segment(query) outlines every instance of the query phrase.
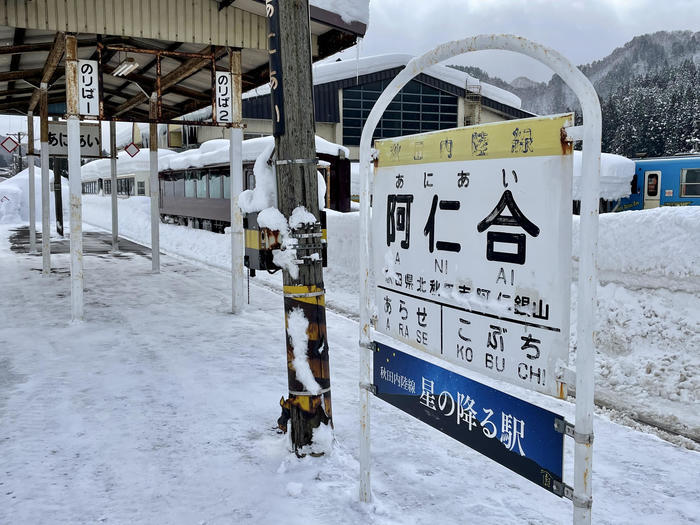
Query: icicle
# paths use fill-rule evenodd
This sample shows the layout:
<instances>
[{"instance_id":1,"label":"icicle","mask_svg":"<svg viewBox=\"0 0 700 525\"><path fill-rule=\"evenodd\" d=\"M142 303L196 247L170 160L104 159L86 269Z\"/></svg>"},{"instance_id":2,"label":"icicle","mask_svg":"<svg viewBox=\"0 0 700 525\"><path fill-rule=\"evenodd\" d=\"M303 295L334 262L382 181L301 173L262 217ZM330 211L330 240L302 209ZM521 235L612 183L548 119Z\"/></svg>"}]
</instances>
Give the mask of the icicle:
<instances>
[{"instance_id":1,"label":"icicle","mask_svg":"<svg viewBox=\"0 0 700 525\"><path fill-rule=\"evenodd\" d=\"M356 50L356 84L359 84L359 65L360 53L360 49L362 42L362 37L358 37L357 39Z\"/></svg>"}]
</instances>

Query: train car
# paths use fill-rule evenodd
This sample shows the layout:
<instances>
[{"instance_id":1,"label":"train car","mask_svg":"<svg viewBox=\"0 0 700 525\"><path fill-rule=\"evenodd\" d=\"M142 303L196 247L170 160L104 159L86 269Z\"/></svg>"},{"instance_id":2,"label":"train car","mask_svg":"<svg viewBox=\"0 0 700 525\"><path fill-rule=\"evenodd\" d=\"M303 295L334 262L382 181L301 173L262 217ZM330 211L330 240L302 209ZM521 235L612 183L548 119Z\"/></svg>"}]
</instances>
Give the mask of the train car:
<instances>
[{"instance_id":1,"label":"train car","mask_svg":"<svg viewBox=\"0 0 700 525\"><path fill-rule=\"evenodd\" d=\"M119 152L117 158L117 183L116 187L117 197L126 198L133 196L150 196L150 153L148 149L140 150L134 157L129 156L125 151ZM107 158L93 161L82 166L81 170L82 194L105 195L111 195L111 159ZM159 149L159 160L164 158L176 152L166 149Z\"/></svg>"},{"instance_id":2,"label":"train car","mask_svg":"<svg viewBox=\"0 0 700 525\"><path fill-rule=\"evenodd\" d=\"M689 154L680 156L668 157L635 159L635 174L631 183L631 195L623 200L617 210L647 209L662 206L695 206L700 205L700 154Z\"/></svg>"},{"instance_id":3,"label":"train car","mask_svg":"<svg viewBox=\"0 0 700 525\"><path fill-rule=\"evenodd\" d=\"M203 143L199 148L184 151L161 161L161 169L159 173L160 195L160 212L162 221L222 233L230 224L230 198L229 139L215 139ZM343 147L316 136L316 146L319 163L318 169L326 176L328 194L325 205L338 211L350 211L350 163L347 157L348 151ZM253 189L255 185L254 163L260 154L274 144L273 136L243 140L243 189Z\"/></svg>"}]
</instances>

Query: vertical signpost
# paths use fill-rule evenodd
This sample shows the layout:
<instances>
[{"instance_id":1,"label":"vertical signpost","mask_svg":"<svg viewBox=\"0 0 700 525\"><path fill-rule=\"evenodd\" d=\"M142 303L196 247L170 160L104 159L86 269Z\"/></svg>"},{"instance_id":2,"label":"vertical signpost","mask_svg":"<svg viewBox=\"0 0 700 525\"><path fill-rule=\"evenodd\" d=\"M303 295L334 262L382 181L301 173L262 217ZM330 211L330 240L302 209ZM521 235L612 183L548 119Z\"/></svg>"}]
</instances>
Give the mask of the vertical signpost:
<instances>
[{"instance_id":1,"label":"vertical signpost","mask_svg":"<svg viewBox=\"0 0 700 525\"><path fill-rule=\"evenodd\" d=\"M593 387L593 347L592 342L600 139L600 110L594 89L585 76L558 53L518 37L486 35L449 43L412 60L379 97L363 129L360 147L361 191L361 239L367 239L361 259L360 364L361 384L360 500L371 500L369 402L370 392L505 466L556 495L573 500L575 524L590 523L591 493ZM484 49L502 49L524 53L550 66L578 95L584 112L584 127L573 128L573 115L560 115L447 130L378 141L371 224L369 210L369 150L371 137L384 110L404 85L425 68L459 54ZM375 329L396 340L470 370L557 398L566 398L570 313L572 143L566 131L578 136L583 130L584 150L583 170L587 192L582 202L576 382L576 426L556 414L373 340L370 325L370 295L374 293L377 315ZM575 437L574 488L563 482L563 437ZM374 291L369 288L370 263L375 273Z\"/></svg>"}]
</instances>

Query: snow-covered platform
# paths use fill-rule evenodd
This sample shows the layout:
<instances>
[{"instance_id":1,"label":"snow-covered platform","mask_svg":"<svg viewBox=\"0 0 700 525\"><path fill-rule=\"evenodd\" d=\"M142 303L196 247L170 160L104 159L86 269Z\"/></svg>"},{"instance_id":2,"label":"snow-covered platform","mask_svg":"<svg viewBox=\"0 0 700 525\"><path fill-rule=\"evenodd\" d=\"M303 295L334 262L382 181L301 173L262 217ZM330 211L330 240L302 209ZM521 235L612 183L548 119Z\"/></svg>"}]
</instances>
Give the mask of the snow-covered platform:
<instances>
[{"instance_id":1,"label":"snow-covered platform","mask_svg":"<svg viewBox=\"0 0 700 525\"><path fill-rule=\"evenodd\" d=\"M112 250L112 239L111 234L103 231L84 231L83 236L83 252L84 256L110 254ZM28 226L20 226L11 230L9 240L12 251L19 253L30 253L30 235ZM112 254L117 257L134 254L150 257L151 249L125 239L119 239L118 253ZM70 250L70 242L69 233L64 237L51 236L50 248L51 254L68 254ZM35 255L41 256L42 250L42 232L36 232L36 250Z\"/></svg>"},{"instance_id":2,"label":"snow-covered platform","mask_svg":"<svg viewBox=\"0 0 700 525\"><path fill-rule=\"evenodd\" d=\"M85 323L70 324L68 254L54 255L55 275L41 276L41 258L10 250L13 227L0 226L0 485L0 523L65 524L95 523L192 524L408 524L431 523L458 524L468 520L479 524L571 523L571 505L379 400L373 400L373 505L357 503L358 449L357 323L330 311L328 315L336 444L326 457L298 459L288 451L286 438L273 430L287 386L282 297L269 289L251 286L251 306L239 317L229 314L230 280L229 275L164 255L161 274L153 275L147 252L85 257ZM618 424L599 414L595 420L593 521L598 524L695 524L700 514L700 454ZM573 419L573 404L534 396L539 404ZM571 483L572 463L570 448L565 465L565 478Z\"/></svg>"}]
</instances>

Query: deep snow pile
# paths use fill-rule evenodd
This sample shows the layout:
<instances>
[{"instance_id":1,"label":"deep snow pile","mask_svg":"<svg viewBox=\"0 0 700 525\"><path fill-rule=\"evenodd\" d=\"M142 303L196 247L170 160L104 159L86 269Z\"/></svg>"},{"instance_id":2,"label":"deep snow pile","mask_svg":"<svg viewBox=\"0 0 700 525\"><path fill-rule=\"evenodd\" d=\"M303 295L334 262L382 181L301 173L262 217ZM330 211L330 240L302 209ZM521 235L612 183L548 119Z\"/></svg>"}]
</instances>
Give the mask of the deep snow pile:
<instances>
[{"instance_id":1,"label":"deep snow pile","mask_svg":"<svg viewBox=\"0 0 700 525\"><path fill-rule=\"evenodd\" d=\"M0 183L0 224L12 224L29 221L29 167L12 177ZM41 167L35 167L35 219L38 223L37 228L41 228L42 197L41 190ZM63 197L62 201L64 213L68 210L68 203L69 187L63 180L61 185ZM50 191L50 217L55 218L55 201L53 192ZM53 188L53 172L49 169L49 185Z\"/></svg>"},{"instance_id":2,"label":"deep snow pile","mask_svg":"<svg viewBox=\"0 0 700 525\"><path fill-rule=\"evenodd\" d=\"M601 153L600 180L600 187L599 192L600 198L607 200L614 200L629 196L631 191L631 182L635 172L635 162L623 156L607 153ZM583 181L582 170L582 151L574 151L573 160L574 173L572 189L573 199L580 201Z\"/></svg>"},{"instance_id":3,"label":"deep snow pile","mask_svg":"<svg viewBox=\"0 0 700 525\"><path fill-rule=\"evenodd\" d=\"M601 280L614 280L634 286L666 287L675 290L700 291L700 216L700 207L661 207L656 209L627 211L599 215L598 264ZM573 222L573 258L578 261L578 247L580 231L580 221L577 215Z\"/></svg>"}]
</instances>

